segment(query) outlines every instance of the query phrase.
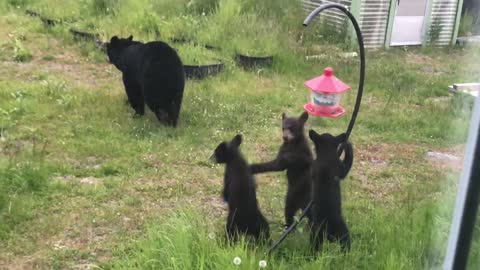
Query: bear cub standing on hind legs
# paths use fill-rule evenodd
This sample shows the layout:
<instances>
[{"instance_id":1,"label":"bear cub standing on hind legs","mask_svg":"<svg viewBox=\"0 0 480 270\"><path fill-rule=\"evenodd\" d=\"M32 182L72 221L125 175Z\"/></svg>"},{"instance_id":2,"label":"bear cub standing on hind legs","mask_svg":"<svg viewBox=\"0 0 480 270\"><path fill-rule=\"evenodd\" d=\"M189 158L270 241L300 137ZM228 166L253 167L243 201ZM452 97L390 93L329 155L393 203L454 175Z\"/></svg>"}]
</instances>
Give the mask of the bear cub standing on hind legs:
<instances>
[{"instance_id":1,"label":"bear cub standing on hind legs","mask_svg":"<svg viewBox=\"0 0 480 270\"><path fill-rule=\"evenodd\" d=\"M241 154L238 148L242 142L242 136L239 134L233 138L231 142L223 142L217 146L211 159L218 163L225 163L223 198L228 204L229 209L227 218L226 231L228 238L233 241L237 240L240 233L248 234L253 236L257 239L266 240L269 238L269 226L266 219L259 210L256 195L255 184L253 175L249 172L249 168L247 163Z\"/></svg>"},{"instance_id":2,"label":"bear cub standing on hind legs","mask_svg":"<svg viewBox=\"0 0 480 270\"><path fill-rule=\"evenodd\" d=\"M313 156L310 147L304 134L304 126L308 118L308 114L304 111L299 118L291 117L287 117L285 113L282 114L282 121L283 143L280 148L275 160L265 163L251 164L250 169L253 174L275 171L280 171L287 170L288 186L285 208L285 226L288 227L293 223L295 213L300 209L305 209L310 200L311 184L311 165L313 161Z\"/></svg>"},{"instance_id":3,"label":"bear cub standing on hind legs","mask_svg":"<svg viewBox=\"0 0 480 270\"><path fill-rule=\"evenodd\" d=\"M312 192L313 202L310 219L311 231L310 240L312 245L315 250L319 250L324 240L325 235L329 241L339 241L343 251L349 250L351 244L349 231L342 215L340 180L346 176L352 166L353 160L353 149L351 143L347 141L345 133L335 137L327 133L321 135L310 129L309 136L314 143L317 157L312 166ZM345 156L343 161L338 157L337 150L342 143L345 143Z\"/></svg>"},{"instance_id":4,"label":"bear cub standing on hind legs","mask_svg":"<svg viewBox=\"0 0 480 270\"><path fill-rule=\"evenodd\" d=\"M132 36L125 39L114 36L106 46L109 60L118 69L123 73L123 80L129 103L138 115L144 115L144 111L145 103L156 115L159 121L169 125L176 127L180 111L183 96L185 80L184 75L183 65L180 58L174 49L164 42L159 41L144 43L132 40Z\"/></svg>"}]
</instances>

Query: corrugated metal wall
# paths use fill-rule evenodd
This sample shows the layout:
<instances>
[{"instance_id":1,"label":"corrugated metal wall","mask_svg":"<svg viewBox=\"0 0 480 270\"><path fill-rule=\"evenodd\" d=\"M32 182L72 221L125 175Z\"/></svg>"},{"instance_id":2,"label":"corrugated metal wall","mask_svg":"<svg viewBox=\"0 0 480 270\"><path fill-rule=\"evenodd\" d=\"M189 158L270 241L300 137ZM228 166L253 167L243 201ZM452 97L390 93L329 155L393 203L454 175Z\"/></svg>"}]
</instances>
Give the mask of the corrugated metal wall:
<instances>
[{"instance_id":1,"label":"corrugated metal wall","mask_svg":"<svg viewBox=\"0 0 480 270\"><path fill-rule=\"evenodd\" d=\"M352 0L328 0L330 1L324 0L302 0L302 5L307 14L308 13L309 13L322 4L332 2L341 4L350 8ZM329 22L338 27L341 27L344 23L346 19L346 15L342 12L335 9L330 9L328 10L323 12L321 17L324 18L328 18L328 22ZM321 18L318 16L315 19Z\"/></svg>"},{"instance_id":2,"label":"corrugated metal wall","mask_svg":"<svg viewBox=\"0 0 480 270\"><path fill-rule=\"evenodd\" d=\"M368 48L383 47L386 41L387 29L390 6L390 0L353 0L360 1L360 10L359 23L363 33L365 45ZM454 30L458 3L459 0L429 0L433 1L430 19L430 26L427 32L427 40L430 40L431 35L436 31L438 32L438 38L432 42L436 45L446 45L450 44ZM302 6L306 12L311 12L313 9L326 2L333 2L342 4L350 8L352 0L302 0ZM329 10L324 17L328 18L333 25L342 26L346 18L344 14L336 10Z\"/></svg>"},{"instance_id":3,"label":"corrugated metal wall","mask_svg":"<svg viewBox=\"0 0 480 270\"><path fill-rule=\"evenodd\" d=\"M360 7L360 17L359 21L362 31L364 39L365 47L375 48L384 46L386 37L388 20L390 4L390 0L362 0Z\"/></svg>"},{"instance_id":4,"label":"corrugated metal wall","mask_svg":"<svg viewBox=\"0 0 480 270\"><path fill-rule=\"evenodd\" d=\"M360 1L360 15L358 19L364 38L365 46L370 48L383 46L385 42L390 0L354 0L355 1ZM329 0L331 1L322 0L302 0L302 5L306 12L310 12L321 4L327 2L335 2L350 7L353 0ZM337 26L342 26L346 18L342 12L335 10L328 10L326 16L329 20L331 22Z\"/></svg>"},{"instance_id":5,"label":"corrugated metal wall","mask_svg":"<svg viewBox=\"0 0 480 270\"><path fill-rule=\"evenodd\" d=\"M438 39L433 41L433 45L446 45L450 44L455 26L456 15L457 11L458 4L458 0L433 0L431 17L430 20L429 37L429 39L434 32L438 31Z\"/></svg>"}]
</instances>

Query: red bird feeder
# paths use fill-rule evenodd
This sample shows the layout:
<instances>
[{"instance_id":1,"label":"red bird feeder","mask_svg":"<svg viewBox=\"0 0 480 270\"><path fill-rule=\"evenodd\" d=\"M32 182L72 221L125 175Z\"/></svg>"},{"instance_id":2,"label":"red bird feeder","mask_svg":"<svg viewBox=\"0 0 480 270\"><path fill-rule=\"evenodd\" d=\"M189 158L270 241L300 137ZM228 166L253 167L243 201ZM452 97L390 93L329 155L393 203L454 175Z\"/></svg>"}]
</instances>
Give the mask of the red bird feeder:
<instances>
[{"instance_id":1,"label":"red bird feeder","mask_svg":"<svg viewBox=\"0 0 480 270\"><path fill-rule=\"evenodd\" d=\"M311 102L304 105L304 109L310 114L315 116L336 118L344 114L346 110L339 105L342 96L344 92L350 89L350 86L344 83L333 75L333 69L330 67L326 67L324 71L323 75L312 79L305 82L304 85L311 90Z\"/></svg>"}]
</instances>

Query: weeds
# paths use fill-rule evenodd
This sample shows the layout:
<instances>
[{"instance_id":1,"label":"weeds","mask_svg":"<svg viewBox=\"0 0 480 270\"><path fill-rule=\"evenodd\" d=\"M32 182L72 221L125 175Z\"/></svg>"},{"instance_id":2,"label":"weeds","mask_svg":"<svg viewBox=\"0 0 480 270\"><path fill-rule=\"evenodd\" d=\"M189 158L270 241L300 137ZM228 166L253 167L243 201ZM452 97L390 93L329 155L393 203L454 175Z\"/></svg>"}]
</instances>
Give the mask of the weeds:
<instances>
[{"instance_id":1,"label":"weeds","mask_svg":"<svg viewBox=\"0 0 480 270\"><path fill-rule=\"evenodd\" d=\"M441 266L441 261L433 259L434 256L443 256L444 245L432 249L431 245L432 223L430 205L418 209L418 205L415 210L402 209L394 215L388 215L380 209L369 213L370 219L363 221L359 219L352 221L353 228L363 228L367 221L374 230L363 230L353 238L352 250L346 255L342 254L338 246L334 243L326 243L323 251L319 254L314 254L310 251L308 241L308 231L294 233L282 247L272 256L265 256L267 246L253 247L249 246L247 241L243 238L238 245L228 246L225 242L222 227L204 220L201 213L189 210L185 212L181 209L164 220L149 223L145 236L123 252L118 253L118 257L123 259L112 265L113 269L236 269L257 269L262 260L268 263L268 267L274 269L330 269L334 268L379 269L421 269L427 266L435 268ZM380 225L385 218L390 219L392 223ZM411 221L417 221L413 227Z\"/></svg>"},{"instance_id":2,"label":"weeds","mask_svg":"<svg viewBox=\"0 0 480 270\"><path fill-rule=\"evenodd\" d=\"M27 62L31 60L33 56L32 55L23 45L20 39L15 39L13 45L13 59L18 62Z\"/></svg>"},{"instance_id":3,"label":"weeds","mask_svg":"<svg viewBox=\"0 0 480 270\"><path fill-rule=\"evenodd\" d=\"M429 38L430 43L435 44L436 40L437 42L443 29L442 21L440 16L436 16L432 21L431 27L429 33Z\"/></svg>"}]
</instances>

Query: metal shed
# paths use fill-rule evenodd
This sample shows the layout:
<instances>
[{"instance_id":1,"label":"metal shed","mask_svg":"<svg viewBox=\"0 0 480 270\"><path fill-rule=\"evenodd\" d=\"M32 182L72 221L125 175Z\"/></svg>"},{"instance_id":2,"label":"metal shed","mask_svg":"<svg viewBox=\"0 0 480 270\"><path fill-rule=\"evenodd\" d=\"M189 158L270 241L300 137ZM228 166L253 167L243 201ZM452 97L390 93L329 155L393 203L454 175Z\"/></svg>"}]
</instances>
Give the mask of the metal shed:
<instances>
[{"instance_id":1,"label":"metal shed","mask_svg":"<svg viewBox=\"0 0 480 270\"><path fill-rule=\"evenodd\" d=\"M321 4L331 2L338 3L347 6L358 20L363 33L366 47L374 48L396 46L423 45L431 44L437 46L453 45L456 41L461 14L463 0L328 0L301 0L305 11L310 12ZM343 24L346 18L341 12L329 11L325 16L329 23L339 26Z\"/></svg>"}]
</instances>

